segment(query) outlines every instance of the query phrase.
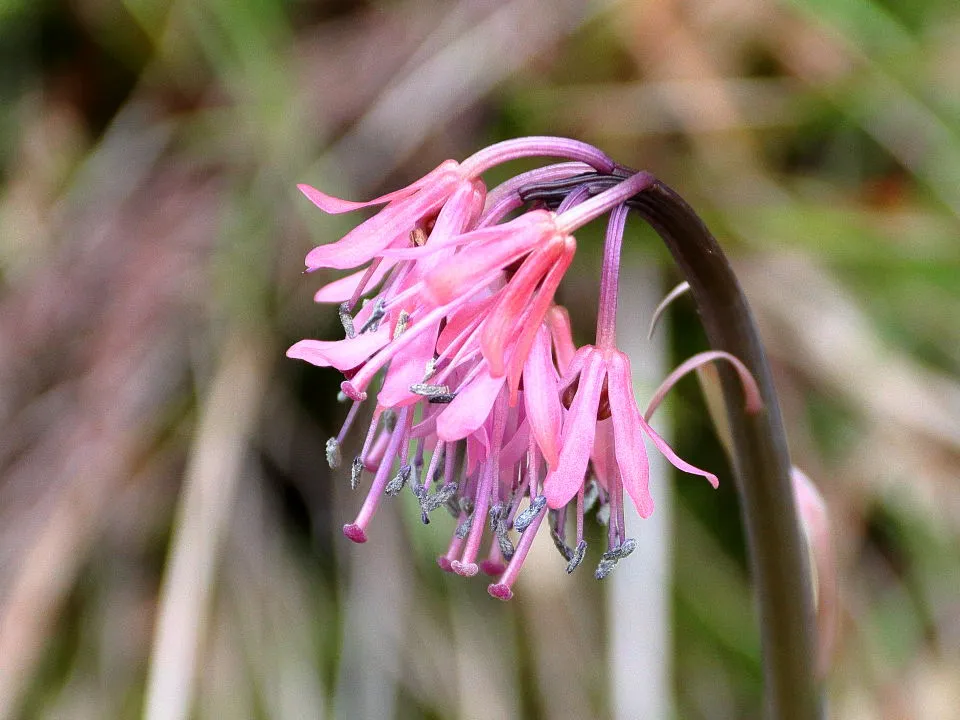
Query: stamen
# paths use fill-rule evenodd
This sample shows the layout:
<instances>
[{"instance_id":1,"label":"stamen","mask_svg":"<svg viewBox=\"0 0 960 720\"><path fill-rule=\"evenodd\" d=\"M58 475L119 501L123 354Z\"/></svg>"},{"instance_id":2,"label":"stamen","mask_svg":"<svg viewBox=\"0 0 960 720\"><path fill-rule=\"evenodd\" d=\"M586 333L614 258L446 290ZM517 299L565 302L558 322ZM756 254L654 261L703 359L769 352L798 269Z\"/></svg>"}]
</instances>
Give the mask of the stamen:
<instances>
[{"instance_id":1,"label":"stamen","mask_svg":"<svg viewBox=\"0 0 960 720\"><path fill-rule=\"evenodd\" d=\"M425 490L429 490L433 483L437 480L440 469L440 461L446 453L446 444L442 441L438 441L432 455L430 463L425 474L424 485Z\"/></svg>"},{"instance_id":2,"label":"stamen","mask_svg":"<svg viewBox=\"0 0 960 720\"><path fill-rule=\"evenodd\" d=\"M386 486L384 491L387 496L394 497L398 495L403 489L407 482L411 474L412 468L410 465L403 465L400 469L396 476L394 476Z\"/></svg>"},{"instance_id":3,"label":"stamen","mask_svg":"<svg viewBox=\"0 0 960 720\"><path fill-rule=\"evenodd\" d=\"M339 317L347 338L351 339L356 336L353 319L349 307L346 302L340 304L338 309Z\"/></svg>"},{"instance_id":4,"label":"stamen","mask_svg":"<svg viewBox=\"0 0 960 720\"><path fill-rule=\"evenodd\" d=\"M423 484L419 480L418 464L414 463L408 482L410 488L414 496L420 501L422 501L426 494Z\"/></svg>"},{"instance_id":5,"label":"stamen","mask_svg":"<svg viewBox=\"0 0 960 720\"><path fill-rule=\"evenodd\" d=\"M415 247L421 247L426 244L428 238L424 229L420 227L416 227L411 231L409 236L411 245Z\"/></svg>"},{"instance_id":6,"label":"stamen","mask_svg":"<svg viewBox=\"0 0 960 720\"><path fill-rule=\"evenodd\" d=\"M409 423L411 407L403 407L399 412L397 420L398 427L390 436L389 443L384 456L384 461L379 466L371 488L367 495L354 523L345 525L343 531L346 536L357 543L366 541L365 528L375 513L388 482L388 475L393 458L397 457L409 428Z\"/></svg>"},{"instance_id":7,"label":"stamen","mask_svg":"<svg viewBox=\"0 0 960 720\"><path fill-rule=\"evenodd\" d=\"M524 561L536 536L539 527L547 512L541 507L541 512L536 515L528 527L529 531L524 533L521 537L514 555L499 582L488 586L488 593L492 596L502 600L509 600L512 596L511 588L517 577Z\"/></svg>"},{"instance_id":8,"label":"stamen","mask_svg":"<svg viewBox=\"0 0 960 720\"><path fill-rule=\"evenodd\" d=\"M328 464L331 469L336 469L340 466L342 459L339 442L338 442L337 438L329 438L326 443L326 457Z\"/></svg>"},{"instance_id":9,"label":"stamen","mask_svg":"<svg viewBox=\"0 0 960 720\"><path fill-rule=\"evenodd\" d=\"M453 572L452 562L458 557L463 543L463 539L455 535L451 539L446 554L438 557L437 560L438 565L446 572Z\"/></svg>"},{"instance_id":10,"label":"stamen","mask_svg":"<svg viewBox=\"0 0 960 720\"><path fill-rule=\"evenodd\" d=\"M397 339L406 329L410 316L405 310L402 310L399 315L393 334L393 339Z\"/></svg>"},{"instance_id":11,"label":"stamen","mask_svg":"<svg viewBox=\"0 0 960 720\"><path fill-rule=\"evenodd\" d=\"M363 459L359 456L356 456L352 462L351 469L351 489L356 490L359 485L364 465Z\"/></svg>"},{"instance_id":12,"label":"stamen","mask_svg":"<svg viewBox=\"0 0 960 720\"><path fill-rule=\"evenodd\" d=\"M560 508L562 509L550 511L553 522L551 526L551 537L555 546L565 560L569 562L573 557L573 550L565 543L564 530L566 508Z\"/></svg>"},{"instance_id":13,"label":"stamen","mask_svg":"<svg viewBox=\"0 0 960 720\"><path fill-rule=\"evenodd\" d=\"M583 561L587 547L587 543L583 540L580 540L571 558L566 567L566 573L571 574Z\"/></svg>"},{"instance_id":14,"label":"stamen","mask_svg":"<svg viewBox=\"0 0 960 720\"><path fill-rule=\"evenodd\" d=\"M582 485L578 491L577 500L576 520L577 518L577 538L578 548L584 539L584 518L585 508L584 497L585 495L584 488Z\"/></svg>"},{"instance_id":15,"label":"stamen","mask_svg":"<svg viewBox=\"0 0 960 720\"><path fill-rule=\"evenodd\" d=\"M411 393L428 398L432 398L438 396L444 396L451 395L449 385L435 385L424 383L416 383L409 386Z\"/></svg>"},{"instance_id":16,"label":"stamen","mask_svg":"<svg viewBox=\"0 0 960 720\"><path fill-rule=\"evenodd\" d=\"M488 514L491 532L495 535L497 542L504 557L508 560L514 555L514 548L507 534L507 529L505 521L505 513L506 509L504 504L498 503L491 507Z\"/></svg>"},{"instance_id":17,"label":"stamen","mask_svg":"<svg viewBox=\"0 0 960 720\"><path fill-rule=\"evenodd\" d=\"M496 535L497 541L501 552L504 558L509 561L514 554L515 550L511 541L506 534L506 529L501 533Z\"/></svg>"},{"instance_id":18,"label":"stamen","mask_svg":"<svg viewBox=\"0 0 960 720\"><path fill-rule=\"evenodd\" d=\"M454 478L456 467L457 449L457 445L451 446L444 444L444 468L443 475L445 484L450 484L454 482ZM463 463L463 472L465 475L466 469L466 463ZM457 484L463 485L463 482ZM459 445L462 447L462 443Z\"/></svg>"},{"instance_id":19,"label":"stamen","mask_svg":"<svg viewBox=\"0 0 960 720\"><path fill-rule=\"evenodd\" d=\"M424 494L420 501L423 524L429 524L429 520L428 515L441 506L446 504L455 496L458 489L458 485L455 481L441 486L434 494Z\"/></svg>"},{"instance_id":20,"label":"stamen","mask_svg":"<svg viewBox=\"0 0 960 720\"><path fill-rule=\"evenodd\" d=\"M526 496L527 486L529 479L524 470L523 463L522 460L515 465L516 477L514 481L515 486L512 497L506 520L508 529L514 527L515 517L518 513L519 506Z\"/></svg>"},{"instance_id":21,"label":"stamen","mask_svg":"<svg viewBox=\"0 0 960 720\"><path fill-rule=\"evenodd\" d=\"M516 515L513 524L515 530L519 533L523 533L543 509L547 502L546 497L541 495L534 498L526 509Z\"/></svg>"},{"instance_id":22,"label":"stamen","mask_svg":"<svg viewBox=\"0 0 960 720\"><path fill-rule=\"evenodd\" d=\"M381 295L376 301L373 309L371 315L360 329L359 333L374 332L379 329L380 323L386 314L385 305L385 300Z\"/></svg>"},{"instance_id":23,"label":"stamen","mask_svg":"<svg viewBox=\"0 0 960 720\"><path fill-rule=\"evenodd\" d=\"M364 293L367 284L373 276L382 260L382 257L375 257L366 270L347 304L348 310L352 310L356 305L360 298Z\"/></svg>"},{"instance_id":24,"label":"stamen","mask_svg":"<svg viewBox=\"0 0 960 720\"><path fill-rule=\"evenodd\" d=\"M502 551L496 540L491 542L487 558L480 563L480 570L489 576L494 576L502 574L506 568Z\"/></svg>"},{"instance_id":25,"label":"stamen","mask_svg":"<svg viewBox=\"0 0 960 720\"><path fill-rule=\"evenodd\" d=\"M460 539L465 539L469 533L473 525L474 513L470 513L465 519L461 521L455 531L455 536Z\"/></svg>"},{"instance_id":26,"label":"stamen","mask_svg":"<svg viewBox=\"0 0 960 720\"><path fill-rule=\"evenodd\" d=\"M490 451L483 468L476 494L477 504L475 512L482 517L486 514L490 498L495 496L494 482L499 480L499 454L502 445L508 408L506 393L501 389L495 400L492 412L493 426L490 441ZM482 539L483 529L482 520L472 527L460 563L453 562L453 569L461 575L472 576L479 570L475 561Z\"/></svg>"},{"instance_id":27,"label":"stamen","mask_svg":"<svg viewBox=\"0 0 960 720\"><path fill-rule=\"evenodd\" d=\"M353 402L353 403L336 438L338 445L343 443L346 436L352 426L360 406L360 402Z\"/></svg>"},{"instance_id":28,"label":"stamen","mask_svg":"<svg viewBox=\"0 0 960 720\"><path fill-rule=\"evenodd\" d=\"M595 572L595 578L601 580L608 576L620 560L630 555L636 549L636 541L631 538L625 540L622 544L606 552L601 556L601 560Z\"/></svg>"}]
</instances>

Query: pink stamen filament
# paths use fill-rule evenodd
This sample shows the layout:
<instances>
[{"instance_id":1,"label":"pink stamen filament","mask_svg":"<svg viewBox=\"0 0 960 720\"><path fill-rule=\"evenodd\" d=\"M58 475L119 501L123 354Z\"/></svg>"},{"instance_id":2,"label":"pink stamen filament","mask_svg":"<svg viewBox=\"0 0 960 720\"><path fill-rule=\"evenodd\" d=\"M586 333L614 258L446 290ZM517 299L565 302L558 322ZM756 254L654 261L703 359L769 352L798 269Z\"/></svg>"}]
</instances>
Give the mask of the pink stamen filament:
<instances>
[{"instance_id":1,"label":"pink stamen filament","mask_svg":"<svg viewBox=\"0 0 960 720\"><path fill-rule=\"evenodd\" d=\"M381 464L386 452L392 434L384 428L377 436L371 449L363 457L364 467L371 472L377 471Z\"/></svg>"},{"instance_id":2,"label":"pink stamen filament","mask_svg":"<svg viewBox=\"0 0 960 720\"><path fill-rule=\"evenodd\" d=\"M492 576L497 575L503 572L505 568L503 555L496 536L491 538L491 545L486 559L481 564L481 568L484 573Z\"/></svg>"},{"instance_id":3,"label":"pink stamen filament","mask_svg":"<svg viewBox=\"0 0 960 720\"><path fill-rule=\"evenodd\" d=\"M506 519L507 524L512 524L513 520L520 505L526 495L529 481L529 475L523 472L522 464L518 464L517 469L520 474L520 480L515 492L515 496Z\"/></svg>"},{"instance_id":4,"label":"pink stamen filament","mask_svg":"<svg viewBox=\"0 0 960 720\"><path fill-rule=\"evenodd\" d=\"M376 257L367 268L365 272L353 293L347 304L348 308L352 310L364 293L367 285L383 258Z\"/></svg>"},{"instance_id":5,"label":"pink stamen filament","mask_svg":"<svg viewBox=\"0 0 960 720\"><path fill-rule=\"evenodd\" d=\"M336 438L337 443L342 444L354 421L359 409L361 403L358 401L354 401Z\"/></svg>"},{"instance_id":6,"label":"pink stamen filament","mask_svg":"<svg viewBox=\"0 0 960 720\"><path fill-rule=\"evenodd\" d=\"M577 537L576 547L578 547L583 540L584 536L584 505L585 489L582 483L577 494Z\"/></svg>"},{"instance_id":7,"label":"pink stamen filament","mask_svg":"<svg viewBox=\"0 0 960 720\"><path fill-rule=\"evenodd\" d=\"M474 506L473 522L469 533L461 562L452 566L460 574L471 576L476 574L478 568L475 563L486 525L490 499L493 494L494 477L499 473L499 450L502 443L506 416L505 394L502 389L493 408L493 429L490 453L483 467L481 479L476 495Z\"/></svg>"},{"instance_id":8,"label":"pink stamen filament","mask_svg":"<svg viewBox=\"0 0 960 720\"><path fill-rule=\"evenodd\" d=\"M374 411L373 416L370 422L365 440L360 453L359 457L365 461L365 459L371 448L383 409L381 406L377 406Z\"/></svg>"},{"instance_id":9,"label":"pink stamen filament","mask_svg":"<svg viewBox=\"0 0 960 720\"><path fill-rule=\"evenodd\" d=\"M484 288L478 287L442 306L435 308L413 325L408 327L406 331L388 344L369 359L357 373L348 381L344 381L341 385L341 389L350 397L357 399L365 399L365 390L376 374L382 368L400 351L415 340L421 332L428 330L445 316L464 303Z\"/></svg>"},{"instance_id":10,"label":"pink stamen filament","mask_svg":"<svg viewBox=\"0 0 960 720\"><path fill-rule=\"evenodd\" d=\"M456 446L445 446L444 471L444 485L453 482L455 471Z\"/></svg>"},{"instance_id":11,"label":"pink stamen filament","mask_svg":"<svg viewBox=\"0 0 960 720\"><path fill-rule=\"evenodd\" d=\"M403 441L409 428L410 407L403 407L398 414L397 423L391 436L385 459L378 468L374 481L352 526L364 533L380 502L386 486L390 479L390 472L393 464L393 460L398 454ZM344 530L346 535L350 526L345 526ZM347 534L351 539L355 539L355 535Z\"/></svg>"},{"instance_id":12,"label":"pink stamen filament","mask_svg":"<svg viewBox=\"0 0 960 720\"><path fill-rule=\"evenodd\" d=\"M541 492L539 474L538 461L540 452L532 432L529 441L529 447L527 457L527 463L528 485L530 492L531 501Z\"/></svg>"},{"instance_id":13,"label":"pink stamen filament","mask_svg":"<svg viewBox=\"0 0 960 720\"><path fill-rule=\"evenodd\" d=\"M453 568L452 564L460 554L460 550L466 538L461 538L454 534L448 546L447 552L443 555L437 558L438 565L444 570L448 572L453 572ZM457 520L457 526L466 521L467 517L465 513L461 512Z\"/></svg>"},{"instance_id":14,"label":"pink stamen filament","mask_svg":"<svg viewBox=\"0 0 960 720\"><path fill-rule=\"evenodd\" d=\"M615 477L616 472L615 467L610 467L608 459L608 505L610 509L608 523L608 549L612 550L619 545L618 537L619 538L617 525L619 518L619 514L617 505L618 501L618 495L616 488L619 478Z\"/></svg>"},{"instance_id":15,"label":"pink stamen filament","mask_svg":"<svg viewBox=\"0 0 960 720\"><path fill-rule=\"evenodd\" d=\"M444 451L446 444L442 441L438 441L433 453L426 475L422 482L425 491L429 491L431 487L433 478L440 460L440 459L446 455Z\"/></svg>"},{"instance_id":16,"label":"pink stamen filament","mask_svg":"<svg viewBox=\"0 0 960 720\"><path fill-rule=\"evenodd\" d=\"M521 536L515 552L502 576L497 583L488 586L488 592L493 596L503 600L508 600L512 595L511 589L519 574L520 570L531 547L539 528L547 512L545 506L533 519Z\"/></svg>"}]
</instances>

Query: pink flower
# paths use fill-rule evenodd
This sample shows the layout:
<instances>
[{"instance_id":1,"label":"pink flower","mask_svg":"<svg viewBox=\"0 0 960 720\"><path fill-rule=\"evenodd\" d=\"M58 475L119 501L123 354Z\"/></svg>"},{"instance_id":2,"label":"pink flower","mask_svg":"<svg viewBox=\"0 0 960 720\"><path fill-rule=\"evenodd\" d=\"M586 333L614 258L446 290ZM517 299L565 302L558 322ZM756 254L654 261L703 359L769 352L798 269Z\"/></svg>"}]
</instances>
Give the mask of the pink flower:
<instances>
[{"instance_id":1,"label":"pink flower","mask_svg":"<svg viewBox=\"0 0 960 720\"><path fill-rule=\"evenodd\" d=\"M650 177L639 172L598 193L577 180L588 169L612 174L618 167L593 147L560 138L526 138L491 146L459 164L449 160L406 188L360 204L334 198L306 185L299 189L324 212L337 213L377 205L386 207L338 241L312 250L307 256L307 268L360 269L319 289L316 302L337 303L346 338L339 340L300 340L287 351L288 356L343 372L342 393L353 401L340 432L326 443L330 467L341 465L342 446L369 393L376 389L376 405L362 447L349 466L352 488L369 478L370 488L354 521L343 526L346 537L364 543L381 501L409 487L419 502L422 522L430 523L436 509L447 507L456 522L447 552L437 560L442 568L468 577L482 571L499 577L488 589L492 596L508 600L535 535L545 520L570 573L585 559L584 521L596 506L598 520L608 523L608 545L594 574L602 578L634 548L623 522L624 490L644 518L654 510L648 486L647 439L677 467L718 482L715 476L680 459L647 422L671 386L701 364L723 359L734 363L746 386L748 407L754 407L748 371L726 353L706 353L691 359L668 377L642 416L633 394L629 360L614 345L619 250L626 216L626 201L650 183ZM596 345L575 349L567 311L554 304L556 291L576 252L575 231L586 223L609 212ZM571 160L526 172L487 193L480 175L499 163L530 156L551 156ZM531 183L570 183L572 188L554 212L536 205L511 218L525 204L523 189ZM572 504L575 526L568 527L566 509Z\"/></svg>"}]
</instances>

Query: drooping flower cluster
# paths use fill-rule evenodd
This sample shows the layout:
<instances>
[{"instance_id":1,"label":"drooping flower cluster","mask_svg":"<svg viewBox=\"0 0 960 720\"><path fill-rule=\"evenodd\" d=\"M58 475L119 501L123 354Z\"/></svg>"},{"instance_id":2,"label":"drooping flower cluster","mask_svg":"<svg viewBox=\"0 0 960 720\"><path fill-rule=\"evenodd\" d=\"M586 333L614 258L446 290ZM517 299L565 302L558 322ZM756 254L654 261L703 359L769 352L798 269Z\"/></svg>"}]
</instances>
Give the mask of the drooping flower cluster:
<instances>
[{"instance_id":1,"label":"drooping flower cluster","mask_svg":"<svg viewBox=\"0 0 960 720\"><path fill-rule=\"evenodd\" d=\"M615 317L620 250L629 199L653 182L647 173L627 173L597 149L570 139L532 137L498 143L459 164L450 160L408 187L362 204L336 199L306 185L299 188L317 207L331 214L382 204L384 208L336 242L315 248L306 257L307 268L360 269L319 289L315 301L337 304L346 337L338 341L301 340L288 350L288 356L343 372L342 395L353 402L340 433L326 444L330 467L340 467L342 444L367 396L375 393L375 408L361 451L350 463L351 486L371 483L358 516L343 528L345 536L360 544L383 497L397 495L408 486L419 502L424 524L443 506L457 519L447 552L437 560L442 568L469 577L481 570L499 577L488 592L506 600L537 531L548 516L552 537L572 572L585 558L584 516L593 510L608 527L607 548L595 573L601 579L635 547L624 524L624 490L643 518L652 513L645 439L649 441L677 467L717 483L717 477L680 459L647 421L664 394L686 371L720 358L732 362L743 380L748 406L759 407L759 394L749 372L736 358L717 351L692 358L664 381L644 415L639 412L633 391L629 358L615 348ZM609 212L596 344L575 348L566 311L554 303L554 294L575 253L574 230ZM493 166L522 157L552 157L566 160L518 175L487 193L481 175ZM566 181L570 188L556 208L525 203L526 189ZM615 174L621 179L600 189L577 179Z\"/></svg>"}]
</instances>

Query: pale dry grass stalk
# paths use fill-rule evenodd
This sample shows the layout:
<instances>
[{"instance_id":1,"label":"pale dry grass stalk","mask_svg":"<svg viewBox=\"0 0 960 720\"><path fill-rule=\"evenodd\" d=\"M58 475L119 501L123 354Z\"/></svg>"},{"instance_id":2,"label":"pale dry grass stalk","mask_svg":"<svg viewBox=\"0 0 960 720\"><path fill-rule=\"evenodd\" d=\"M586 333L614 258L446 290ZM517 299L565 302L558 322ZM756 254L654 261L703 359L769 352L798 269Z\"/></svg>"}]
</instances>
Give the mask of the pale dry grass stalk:
<instances>
[{"instance_id":1,"label":"pale dry grass stalk","mask_svg":"<svg viewBox=\"0 0 960 720\"><path fill-rule=\"evenodd\" d=\"M198 662L206 641L210 602L230 513L249 438L253 430L267 375L262 339L234 329L222 346L218 369L203 403L199 424L187 470L160 598L143 715L149 720L178 720L189 716L194 695Z\"/></svg>"},{"instance_id":2,"label":"pale dry grass stalk","mask_svg":"<svg viewBox=\"0 0 960 720\"><path fill-rule=\"evenodd\" d=\"M638 542L630 563L623 563L608 581L607 610L609 621L609 662L613 717L619 720L638 718L666 718L671 716L673 707L671 674L672 658L671 624L672 566L671 534L672 520L672 494L664 459L654 452L650 457L650 490L657 508L649 518L642 520L630 502L625 507L626 521ZM667 345L662 327L649 341L646 336L648 322L663 293L657 266L625 243L621 264L623 290L618 307L618 346L631 357L637 397L648 397L650 392L668 372ZM669 415L659 415L658 433L670 440Z\"/></svg>"}]
</instances>

